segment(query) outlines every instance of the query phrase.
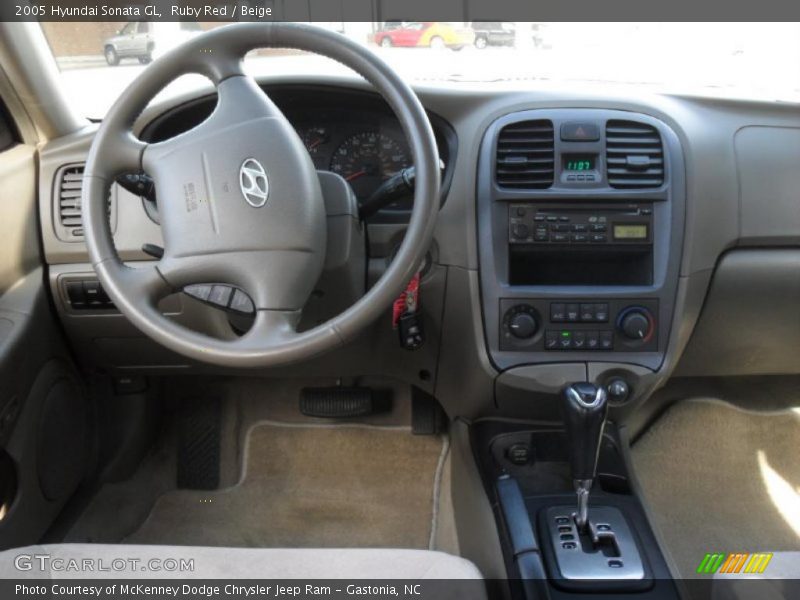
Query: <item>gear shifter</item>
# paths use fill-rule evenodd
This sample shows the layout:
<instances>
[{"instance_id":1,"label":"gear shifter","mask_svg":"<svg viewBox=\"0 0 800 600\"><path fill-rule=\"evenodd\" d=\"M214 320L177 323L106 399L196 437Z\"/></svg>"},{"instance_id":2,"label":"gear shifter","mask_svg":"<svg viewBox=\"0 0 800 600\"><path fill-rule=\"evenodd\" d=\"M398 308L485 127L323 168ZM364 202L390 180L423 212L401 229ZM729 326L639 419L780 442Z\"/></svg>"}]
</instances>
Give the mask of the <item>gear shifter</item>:
<instances>
[{"instance_id":1,"label":"gear shifter","mask_svg":"<svg viewBox=\"0 0 800 600\"><path fill-rule=\"evenodd\" d=\"M576 491L578 511L575 515L576 525L580 531L585 531L588 521L588 498L596 472L601 439L607 417L607 397L605 389L586 382L579 382L568 386L564 391L562 404L567 434L570 439L570 463L574 486Z\"/></svg>"}]
</instances>

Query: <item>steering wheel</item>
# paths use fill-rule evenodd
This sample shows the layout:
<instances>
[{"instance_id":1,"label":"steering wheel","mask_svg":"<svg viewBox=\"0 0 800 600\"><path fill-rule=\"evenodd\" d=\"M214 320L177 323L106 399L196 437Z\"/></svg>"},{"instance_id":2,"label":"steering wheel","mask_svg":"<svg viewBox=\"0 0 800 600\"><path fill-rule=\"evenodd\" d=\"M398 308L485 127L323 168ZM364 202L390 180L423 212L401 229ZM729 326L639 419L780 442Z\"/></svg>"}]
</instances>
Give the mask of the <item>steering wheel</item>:
<instances>
[{"instance_id":1,"label":"steering wheel","mask_svg":"<svg viewBox=\"0 0 800 600\"><path fill-rule=\"evenodd\" d=\"M412 90L377 56L344 36L302 23L232 24L198 36L152 63L125 91L110 110L95 136L85 167L82 200L86 245L98 278L119 310L139 329L159 343L190 358L227 367L267 367L300 361L341 345L378 318L402 290L421 263L431 241L439 205L439 158L432 129L424 110ZM334 59L360 74L384 97L400 121L410 147L416 172L414 206L403 242L384 274L368 292L343 313L307 331L296 331L301 311L323 269L326 242L326 215L317 173L308 153L290 123L252 78L243 73L242 59L249 50L264 47L282 47L309 51ZM120 172L147 172L155 181L165 247L163 258L126 266L117 255L108 222L106 202L109 187ZM251 330L234 340L217 339L191 330L164 316L157 308L159 300L192 284L225 283L247 292L256 308ZM213 113L197 127L164 142L145 144L133 134L133 123L151 99L173 79L188 73L199 73L213 81L219 100Z\"/></svg>"}]
</instances>

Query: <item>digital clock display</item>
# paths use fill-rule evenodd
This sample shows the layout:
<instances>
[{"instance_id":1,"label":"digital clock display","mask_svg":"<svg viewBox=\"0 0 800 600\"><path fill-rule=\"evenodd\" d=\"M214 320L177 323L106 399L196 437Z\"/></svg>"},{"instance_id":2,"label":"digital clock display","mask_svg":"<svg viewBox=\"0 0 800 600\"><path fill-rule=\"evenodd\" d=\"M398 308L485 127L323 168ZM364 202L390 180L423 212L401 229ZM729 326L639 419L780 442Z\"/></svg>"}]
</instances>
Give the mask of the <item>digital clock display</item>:
<instances>
[{"instance_id":1,"label":"digital clock display","mask_svg":"<svg viewBox=\"0 0 800 600\"><path fill-rule=\"evenodd\" d=\"M582 172L594 170L596 166L595 163L595 156L591 155L564 155L564 170L569 171Z\"/></svg>"},{"instance_id":2,"label":"digital clock display","mask_svg":"<svg viewBox=\"0 0 800 600\"><path fill-rule=\"evenodd\" d=\"M613 228L613 235L614 239L629 240L646 240L648 236L648 226L645 224L615 224Z\"/></svg>"}]
</instances>

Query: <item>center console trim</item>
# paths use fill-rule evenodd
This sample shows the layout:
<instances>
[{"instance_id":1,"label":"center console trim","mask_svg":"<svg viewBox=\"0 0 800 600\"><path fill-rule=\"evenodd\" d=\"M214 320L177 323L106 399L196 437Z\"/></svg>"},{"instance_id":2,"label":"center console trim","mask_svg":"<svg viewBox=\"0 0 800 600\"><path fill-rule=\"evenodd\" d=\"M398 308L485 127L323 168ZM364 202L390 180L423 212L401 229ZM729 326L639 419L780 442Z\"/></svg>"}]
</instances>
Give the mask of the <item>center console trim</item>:
<instances>
[{"instance_id":1,"label":"center console trim","mask_svg":"<svg viewBox=\"0 0 800 600\"><path fill-rule=\"evenodd\" d=\"M593 302L629 299L633 301L652 299L658 303L656 347L648 351L631 351L627 348L615 349L605 354L610 361L642 366L657 372L664 361L673 322L684 233L686 184L683 155L678 137L665 123L649 115L616 110L576 109L533 109L501 116L488 127L483 139L479 156L477 187L477 213L480 286L485 340L490 360L501 371L520 365L571 362L587 362L603 360L593 351L549 352L541 350L509 350L501 348L500 335L502 324L500 301L517 300L563 301L570 298L584 298ZM651 285L512 285L509 281L509 210L512 205L531 204L551 206L555 203L564 207L586 206L609 207L648 203L652 205L653 276ZM615 119L640 122L655 127L661 136L666 178L660 188L627 190L594 185L583 188L561 185L557 180L550 189L528 190L499 188L494 179L494 164L498 136L503 127L516 122L549 118L556 124L568 121L605 121Z\"/></svg>"}]
</instances>

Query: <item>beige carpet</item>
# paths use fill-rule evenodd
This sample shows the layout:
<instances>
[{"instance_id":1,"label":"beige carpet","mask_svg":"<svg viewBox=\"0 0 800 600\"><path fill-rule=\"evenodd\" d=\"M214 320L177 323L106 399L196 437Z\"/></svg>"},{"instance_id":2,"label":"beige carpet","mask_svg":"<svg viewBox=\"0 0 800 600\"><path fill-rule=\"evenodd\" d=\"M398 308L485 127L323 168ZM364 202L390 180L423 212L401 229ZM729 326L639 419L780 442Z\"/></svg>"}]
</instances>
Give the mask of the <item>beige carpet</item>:
<instances>
[{"instance_id":1,"label":"beige carpet","mask_svg":"<svg viewBox=\"0 0 800 600\"><path fill-rule=\"evenodd\" d=\"M444 447L443 437L413 436L408 429L357 425L328 426L270 423L257 425L249 431L243 480L234 486L214 492L173 490L160 497L142 526L125 540L129 543L274 547L375 547L428 548L433 520L435 482Z\"/></svg>"},{"instance_id":2,"label":"beige carpet","mask_svg":"<svg viewBox=\"0 0 800 600\"><path fill-rule=\"evenodd\" d=\"M800 412L795 409L773 413L748 412L717 401L693 400L681 402L669 409L633 447L634 464L657 525L683 577L692 577L706 552L739 552L800 550Z\"/></svg>"}]
</instances>

